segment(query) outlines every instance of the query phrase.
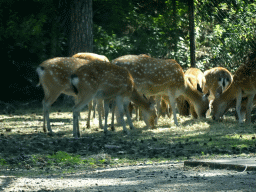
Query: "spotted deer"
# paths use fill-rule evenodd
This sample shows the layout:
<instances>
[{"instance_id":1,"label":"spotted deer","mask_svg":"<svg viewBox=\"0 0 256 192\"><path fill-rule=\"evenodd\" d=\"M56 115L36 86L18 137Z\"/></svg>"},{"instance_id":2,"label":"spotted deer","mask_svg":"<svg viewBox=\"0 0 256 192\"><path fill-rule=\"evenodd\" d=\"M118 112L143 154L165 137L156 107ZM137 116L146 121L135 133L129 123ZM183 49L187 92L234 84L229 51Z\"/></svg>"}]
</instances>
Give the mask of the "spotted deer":
<instances>
[{"instance_id":1,"label":"spotted deer","mask_svg":"<svg viewBox=\"0 0 256 192\"><path fill-rule=\"evenodd\" d=\"M99 99L104 99L105 118L104 133L107 134L107 123L109 108L109 102L114 99L118 108L119 114L120 114L124 132L128 133L123 117L125 111L127 118L128 123L131 129L134 129L128 110L128 105L130 101L131 101L138 105L142 108L145 115L144 120L147 126L154 127L154 122L156 117L156 113L154 108L151 104L138 94L133 78L127 69L114 65L108 62L96 61L91 61L90 63L81 67L74 72L71 76L71 83L75 92L77 95L77 100L76 104L73 109L73 133L74 137L80 137L78 115L82 108L87 104L94 98Z\"/></svg>"},{"instance_id":2,"label":"spotted deer","mask_svg":"<svg viewBox=\"0 0 256 192\"><path fill-rule=\"evenodd\" d=\"M199 92L203 92L203 88L205 87L206 79L204 74L200 69L196 68L189 68L185 73L185 79L189 81L190 81L190 82Z\"/></svg>"},{"instance_id":3,"label":"spotted deer","mask_svg":"<svg viewBox=\"0 0 256 192\"><path fill-rule=\"evenodd\" d=\"M205 94L208 93L210 94L208 98L209 98L209 111L207 112L208 116L211 112L212 107L212 103L218 90L218 94L220 94L226 90L233 80L232 74L225 68L221 67L215 67L213 68L208 70L204 72L204 75L206 80L205 84L203 88L203 91Z\"/></svg>"},{"instance_id":4,"label":"spotted deer","mask_svg":"<svg viewBox=\"0 0 256 192\"><path fill-rule=\"evenodd\" d=\"M253 104L253 100L255 96L256 92L256 59L253 59L243 64L238 68L233 77L233 80L229 87L221 94L221 90L216 92L215 98L212 104L213 108L213 114L212 118L215 120L219 120L220 118L224 113L230 105L231 101L232 103L235 98L236 100L236 111L238 116L239 122L240 123L244 122L243 121L241 114L241 105L242 97L247 97L246 110L246 123L250 123L251 121L251 112Z\"/></svg>"},{"instance_id":5,"label":"spotted deer","mask_svg":"<svg viewBox=\"0 0 256 192\"><path fill-rule=\"evenodd\" d=\"M56 100L60 95L62 93L72 96L76 96L71 86L69 78L72 73L77 69L82 66L87 64L90 61L69 57L56 57L58 58L49 59L43 62L38 66L36 70L39 76L39 82L41 85L44 91L44 98L42 102L43 104L43 128L44 132L47 132L46 128L45 123L47 123L47 128L50 133L52 133L52 130L50 125L49 112L50 107Z\"/></svg>"},{"instance_id":6,"label":"spotted deer","mask_svg":"<svg viewBox=\"0 0 256 192\"><path fill-rule=\"evenodd\" d=\"M198 92L191 84L190 82L185 82L184 77L184 73L180 65L174 60L167 60L167 61L160 59L134 56L132 55L127 55L115 59L112 62L117 65L127 68L133 77L134 81L137 86L138 92L147 96L158 95L168 95L173 114L175 124L178 125L175 107L176 99L181 95L190 100L194 104L196 113L200 117L205 117L205 112L207 111L209 103L207 98L200 94Z\"/></svg>"},{"instance_id":7,"label":"spotted deer","mask_svg":"<svg viewBox=\"0 0 256 192\"><path fill-rule=\"evenodd\" d=\"M99 99L98 100L94 100L89 103L88 108L88 112L87 125L88 129L90 126L91 112L93 109L94 113L94 119L95 117L95 110L97 105L97 107L99 118L99 127L103 129L102 119L103 109L103 100ZM92 61L94 60L103 61L109 62L109 60L106 56L93 53L83 52L79 53L77 53L72 56L73 57L81 59L84 59Z\"/></svg>"},{"instance_id":8,"label":"spotted deer","mask_svg":"<svg viewBox=\"0 0 256 192\"><path fill-rule=\"evenodd\" d=\"M200 95L202 92L202 90L205 84L205 79L204 74L200 69L196 68L189 68L185 73L185 81L189 81L189 82L198 92ZM180 115L187 116L189 115L189 113L193 116L191 117L197 118L197 114L194 108L193 104L190 103L189 100L185 99L184 96L180 96L177 101L177 105Z\"/></svg>"},{"instance_id":9,"label":"spotted deer","mask_svg":"<svg viewBox=\"0 0 256 192\"><path fill-rule=\"evenodd\" d=\"M136 105L134 103L130 103L130 105L128 107L129 112L132 117L132 111L134 107L136 115L136 120L139 121L137 120L142 120L142 112L140 108ZM112 121L111 126L113 131L115 129L114 126L114 116L116 111L116 107L113 107L112 112ZM137 55L133 55L131 56L138 57L149 57L150 59L150 56L146 54L141 54ZM116 114L117 118L116 118L118 123L120 124L120 118L117 112ZM112 106L115 106L115 102L114 105ZM152 100L149 101L152 102Z\"/></svg>"}]
</instances>

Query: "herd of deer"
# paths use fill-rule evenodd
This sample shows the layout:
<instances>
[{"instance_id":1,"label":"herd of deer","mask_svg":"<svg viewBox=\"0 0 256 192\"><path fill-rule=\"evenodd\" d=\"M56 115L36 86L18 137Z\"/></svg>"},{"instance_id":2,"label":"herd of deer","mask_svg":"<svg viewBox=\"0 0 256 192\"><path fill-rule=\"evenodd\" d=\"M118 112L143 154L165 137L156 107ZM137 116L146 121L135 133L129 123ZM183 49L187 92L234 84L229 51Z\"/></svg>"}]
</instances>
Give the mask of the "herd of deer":
<instances>
[{"instance_id":1,"label":"herd of deer","mask_svg":"<svg viewBox=\"0 0 256 192\"><path fill-rule=\"evenodd\" d=\"M157 121L158 115L163 115L163 111L172 111L175 124L178 126L175 107L177 102L177 107L180 115L189 115L189 113L195 118L199 118L206 117L206 113L212 113L213 120L219 120L229 108L236 106L237 115L241 124L243 121L243 115L246 111L246 122L251 123L251 112L253 104L256 100L254 97L256 93L256 76L255 60L241 65L237 70L233 76L227 69L220 67L213 68L204 72L196 68L190 68L184 73L182 68L175 60L169 59L159 59L153 58L144 54L140 55L128 55L117 58L110 62L105 56L99 55L92 53L79 53L69 57L59 57L46 60L36 69L39 76L39 81L44 90L45 96L43 100L43 131L52 133L49 116L49 108L54 103L61 93L74 96L75 100L75 105L73 109L73 137L80 137L79 126L79 120L80 112L87 104L89 107L89 114L87 126L90 126L90 117L92 105L92 100L97 103L100 118L104 106L105 122L104 127L99 119L99 126L103 128L105 133L107 133L107 122L110 103L111 101L113 111L117 107L124 133L128 133L123 117L125 112L127 117L127 121L131 129L134 128L128 108L131 102L142 109L142 113L143 119L148 127L153 128ZM157 111L155 108L155 103L157 106ZM112 117L112 126L113 124L113 115Z\"/></svg>"}]
</instances>

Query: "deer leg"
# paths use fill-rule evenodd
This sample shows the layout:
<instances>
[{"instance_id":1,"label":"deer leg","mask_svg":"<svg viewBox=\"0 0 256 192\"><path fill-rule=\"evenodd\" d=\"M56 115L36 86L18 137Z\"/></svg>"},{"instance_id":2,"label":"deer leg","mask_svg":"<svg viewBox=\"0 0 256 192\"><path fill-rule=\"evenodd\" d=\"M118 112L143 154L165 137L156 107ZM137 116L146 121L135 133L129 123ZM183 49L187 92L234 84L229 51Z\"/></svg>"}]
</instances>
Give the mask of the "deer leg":
<instances>
[{"instance_id":1,"label":"deer leg","mask_svg":"<svg viewBox=\"0 0 256 192\"><path fill-rule=\"evenodd\" d=\"M250 94L248 97L248 101L246 107L246 123L249 123L247 124L251 123L251 114L253 103L253 101L255 94Z\"/></svg>"},{"instance_id":2,"label":"deer leg","mask_svg":"<svg viewBox=\"0 0 256 192\"><path fill-rule=\"evenodd\" d=\"M83 108L84 107L92 100L93 96L91 95L90 97L90 95L86 97L81 100L74 106L73 111L73 135L75 138L80 137L79 124L79 114L80 112Z\"/></svg>"},{"instance_id":3,"label":"deer leg","mask_svg":"<svg viewBox=\"0 0 256 192\"><path fill-rule=\"evenodd\" d=\"M121 117L119 113L118 109L116 110L115 108L115 113L116 117L117 125L122 125ZM115 107L118 108L117 106ZM117 105L117 103L115 104Z\"/></svg>"},{"instance_id":4,"label":"deer leg","mask_svg":"<svg viewBox=\"0 0 256 192\"><path fill-rule=\"evenodd\" d=\"M87 128L90 128L90 122L91 116L92 106L92 102L93 101L89 102L88 109L88 113L87 124Z\"/></svg>"},{"instance_id":5,"label":"deer leg","mask_svg":"<svg viewBox=\"0 0 256 192\"><path fill-rule=\"evenodd\" d=\"M242 92L241 90L238 94L237 98L236 99L236 111L238 116L239 122L240 123L244 122L243 121L241 114L241 106L242 96Z\"/></svg>"},{"instance_id":6,"label":"deer leg","mask_svg":"<svg viewBox=\"0 0 256 192\"><path fill-rule=\"evenodd\" d=\"M102 130L103 128L102 119L103 113L102 115L103 109L103 100L101 99L97 99L97 106L99 117L99 126Z\"/></svg>"},{"instance_id":7,"label":"deer leg","mask_svg":"<svg viewBox=\"0 0 256 192\"><path fill-rule=\"evenodd\" d=\"M157 112L157 118L155 119L155 123L157 126L158 117L159 119L162 112L161 105L161 96L157 95L156 98Z\"/></svg>"},{"instance_id":8,"label":"deer leg","mask_svg":"<svg viewBox=\"0 0 256 192\"><path fill-rule=\"evenodd\" d=\"M114 120L115 112L116 104L114 100L111 101L112 105L112 114L111 127L112 131L114 131L115 130L114 125Z\"/></svg>"},{"instance_id":9,"label":"deer leg","mask_svg":"<svg viewBox=\"0 0 256 192\"><path fill-rule=\"evenodd\" d=\"M109 105L110 101L108 100L104 100L104 104L105 116L105 122L104 129L104 133L107 134L108 130L107 132L108 125L107 124L109 109Z\"/></svg>"},{"instance_id":10,"label":"deer leg","mask_svg":"<svg viewBox=\"0 0 256 192\"><path fill-rule=\"evenodd\" d=\"M49 112L50 105L44 101L43 102L43 129L46 134L48 128L48 131L52 133L52 130L50 125ZM44 124L48 123L47 124L47 126ZM47 129L45 128L47 127Z\"/></svg>"},{"instance_id":11,"label":"deer leg","mask_svg":"<svg viewBox=\"0 0 256 192\"><path fill-rule=\"evenodd\" d=\"M179 126L177 119L176 112L175 104L176 98L175 100L175 95L173 94L169 91L168 90L168 94L171 107L173 112L174 122L176 125L177 126Z\"/></svg>"},{"instance_id":12,"label":"deer leg","mask_svg":"<svg viewBox=\"0 0 256 192\"><path fill-rule=\"evenodd\" d=\"M128 110L130 115L132 118L132 115L134 104L133 104L130 102L129 101Z\"/></svg>"},{"instance_id":13,"label":"deer leg","mask_svg":"<svg viewBox=\"0 0 256 192\"><path fill-rule=\"evenodd\" d=\"M135 106L136 117L136 121L139 121L139 108L136 104Z\"/></svg>"},{"instance_id":14,"label":"deer leg","mask_svg":"<svg viewBox=\"0 0 256 192\"><path fill-rule=\"evenodd\" d=\"M171 104L168 104L168 108L167 111L168 109L167 113L169 118L171 118L172 113L172 109L170 105Z\"/></svg>"},{"instance_id":15,"label":"deer leg","mask_svg":"<svg viewBox=\"0 0 256 192\"><path fill-rule=\"evenodd\" d=\"M124 113L123 98L121 96L117 96L116 99L116 104L118 108L118 111L120 116L121 124L123 125L123 129L124 133L128 133L127 134L129 133L127 129L126 128L125 121L124 123L124 119L123 115L124 117Z\"/></svg>"},{"instance_id":16,"label":"deer leg","mask_svg":"<svg viewBox=\"0 0 256 192\"><path fill-rule=\"evenodd\" d=\"M128 108L129 108L130 101L126 101L125 103L124 101L124 109L127 117L127 121L130 127L130 129L134 129L134 128L130 114L130 112Z\"/></svg>"},{"instance_id":17,"label":"deer leg","mask_svg":"<svg viewBox=\"0 0 256 192\"><path fill-rule=\"evenodd\" d=\"M43 128L44 132L47 132L45 125L45 121L47 124L47 128L50 133L53 133L50 125L49 110L51 106L56 100L59 97L60 93L55 94L54 92L50 92L52 93L47 96L46 95L42 103L43 105Z\"/></svg>"},{"instance_id":18,"label":"deer leg","mask_svg":"<svg viewBox=\"0 0 256 192\"><path fill-rule=\"evenodd\" d=\"M97 104L96 99L93 99L92 102L93 116L94 120L96 117L96 106Z\"/></svg>"}]
</instances>

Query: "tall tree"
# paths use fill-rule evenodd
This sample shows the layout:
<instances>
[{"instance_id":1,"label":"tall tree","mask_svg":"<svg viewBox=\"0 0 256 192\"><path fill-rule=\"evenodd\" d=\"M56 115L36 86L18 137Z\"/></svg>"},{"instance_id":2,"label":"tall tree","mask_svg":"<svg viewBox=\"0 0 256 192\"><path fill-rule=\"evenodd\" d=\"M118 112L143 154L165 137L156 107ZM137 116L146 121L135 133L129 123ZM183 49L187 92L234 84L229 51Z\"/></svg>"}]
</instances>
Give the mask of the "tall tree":
<instances>
[{"instance_id":1,"label":"tall tree","mask_svg":"<svg viewBox=\"0 0 256 192\"><path fill-rule=\"evenodd\" d=\"M188 1L189 11L189 23L190 39L190 53L191 67L195 67L195 43L194 26L194 0L190 0Z\"/></svg>"},{"instance_id":2,"label":"tall tree","mask_svg":"<svg viewBox=\"0 0 256 192\"><path fill-rule=\"evenodd\" d=\"M70 10L71 16L71 29L69 39L69 54L70 56L76 53L81 52L93 52L93 36L92 29L93 25L92 16L92 0L74 0L71 4L71 12Z\"/></svg>"}]
</instances>

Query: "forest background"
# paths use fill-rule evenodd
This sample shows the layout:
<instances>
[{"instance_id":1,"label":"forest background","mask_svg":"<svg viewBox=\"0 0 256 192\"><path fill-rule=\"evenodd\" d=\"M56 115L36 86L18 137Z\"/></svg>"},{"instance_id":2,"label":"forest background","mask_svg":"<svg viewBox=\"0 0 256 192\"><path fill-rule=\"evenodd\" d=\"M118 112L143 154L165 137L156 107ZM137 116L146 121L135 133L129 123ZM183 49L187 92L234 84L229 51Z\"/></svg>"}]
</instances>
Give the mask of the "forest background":
<instances>
[{"instance_id":1,"label":"forest background","mask_svg":"<svg viewBox=\"0 0 256 192\"><path fill-rule=\"evenodd\" d=\"M1 94L0 101L5 102L42 100L43 94L41 89L36 86L38 80L35 73L35 69L40 63L49 58L70 56L70 35L72 31L72 4L79 0L1 0L0 5L0 47L2 56L1 85L6 94ZM148 54L153 57L160 58L171 58L177 60L184 70L190 67L189 32L189 9L187 0L152 0L148 1L140 0L84 0L92 3L92 9L86 10L92 13L92 36L85 38L91 38L92 43L91 47L84 46L79 52L89 51L107 56L111 60L123 55L132 54ZM248 53L256 48L256 2L252 0L194 0L195 46L196 50L195 54L196 66L203 71L216 66L227 67L232 73L239 67Z\"/></svg>"}]
</instances>

